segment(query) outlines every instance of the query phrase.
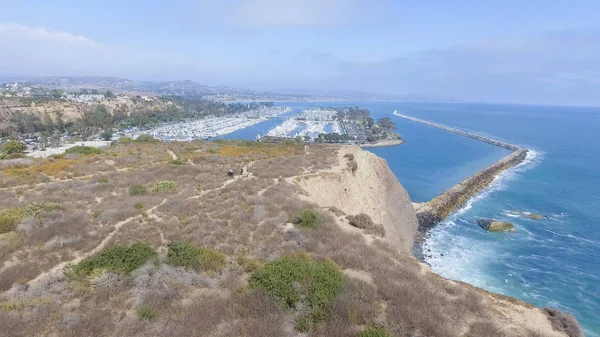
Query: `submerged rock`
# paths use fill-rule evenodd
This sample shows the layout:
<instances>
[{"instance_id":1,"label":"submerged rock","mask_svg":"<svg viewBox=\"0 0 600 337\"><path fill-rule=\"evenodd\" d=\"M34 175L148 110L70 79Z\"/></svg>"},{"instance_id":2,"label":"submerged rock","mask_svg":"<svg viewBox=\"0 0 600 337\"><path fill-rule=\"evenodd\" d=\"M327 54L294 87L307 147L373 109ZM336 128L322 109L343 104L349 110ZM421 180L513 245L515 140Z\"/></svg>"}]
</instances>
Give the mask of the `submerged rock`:
<instances>
[{"instance_id":1,"label":"submerged rock","mask_svg":"<svg viewBox=\"0 0 600 337\"><path fill-rule=\"evenodd\" d=\"M513 224L506 222L498 221L490 219L477 219L478 224L484 229L490 232L502 232L504 231L515 232L515 230Z\"/></svg>"},{"instance_id":2,"label":"submerged rock","mask_svg":"<svg viewBox=\"0 0 600 337\"><path fill-rule=\"evenodd\" d=\"M524 216L526 218L537 220L543 219L545 217L539 214L531 213Z\"/></svg>"}]
</instances>

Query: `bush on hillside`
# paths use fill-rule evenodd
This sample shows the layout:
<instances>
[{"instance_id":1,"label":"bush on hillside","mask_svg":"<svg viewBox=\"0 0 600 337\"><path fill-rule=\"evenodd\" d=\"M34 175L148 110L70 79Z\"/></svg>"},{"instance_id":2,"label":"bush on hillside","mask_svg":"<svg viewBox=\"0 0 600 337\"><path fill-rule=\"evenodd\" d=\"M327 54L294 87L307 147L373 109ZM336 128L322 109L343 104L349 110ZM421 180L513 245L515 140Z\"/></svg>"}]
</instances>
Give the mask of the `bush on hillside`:
<instances>
[{"instance_id":1,"label":"bush on hillside","mask_svg":"<svg viewBox=\"0 0 600 337\"><path fill-rule=\"evenodd\" d=\"M141 134L143 135L139 135L135 140L135 142L140 143L156 143L160 142L159 140L152 137L152 136L145 134Z\"/></svg>"},{"instance_id":2,"label":"bush on hillside","mask_svg":"<svg viewBox=\"0 0 600 337\"><path fill-rule=\"evenodd\" d=\"M264 290L270 295L277 299L284 308L291 309L296 308L299 303L309 309L308 313L300 317L296 323L296 328L301 331L307 331L316 325L325 321L333 300L342 289L344 277L338 267L330 262L313 260L308 255L292 255L267 263L252 273L250 280L250 287Z\"/></svg>"},{"instance_id":3,"label":"bush on hillside","mask_svg":"<svg viewBox=\"0 0 600 337\"><path fill-rule=\"evenodd\" d=\"M177 241L172 243L168 246L167 263L175 266L179 266L188 269L192 269L206 271L211 271L215 272L224 269L226 262L226 258L224 254L214 249L198 247L181 241Z\"/></svg>"},{"instance_id":4,"label":"bush on hillside","mask_svg":"<svg viewBox=\"0 0 600 337\"><path fill-rule=\"evenodd\" d=\"M153 186L152 190L157 193L166 192L170 192L176 189L177 185L174 181L166 180L164 181L160 181L155 183Z\"/></svg>"},{"instance_id":5,"label":"bush on hillside","mask_svg":"<svg viewBox=\"0 0 600 337\"><path fill-rule=\"evenodd\" d=\"M2 146L2 150L5 154L22 153L26 151L27 150L27 146L23 143L18 141L10 140L9 140Z\"/></svg>"},{"instance_id":6,"label":"bush on hillside","mask_svg":"<svg viewBox=\"0 0 600 337\"><path fill-rule=\"evenodd\" d=\"M76 146L70 148L65 151L66 154L73 154L88 155L101 154L102 151L100 149L88 146Z\"/></svg>"},{"instance_id":7,"label":"bush on hillside","mask_svg":"<svg viewBox=\"0 0 600 337\"><path fill-rule=\"evenodd\" d=\"M133 184L135 185L130 186L128 191L131 196L138 196L145 195L147 192L146 188L142 185L138 184Z\"/></svg>"},{"instance_id":8,"label":"bush on hillside","mask_svg":"<svg viewBox=\"0 0 600 337\"><path fill-rule=\"evenodd\" d=\"M554 329L560 332L564 332L567 336L572 337L577 337L584 336L575 317L569 314L563 312L559 310L548 308L543 308L544 312L546 313L550 320Z\"/></svg>"},{"instance_id":9,"label":"bush on hillside","mask_svg":"<svg viewBox=\"0 0 600 337\"><path fill-rule=\"evenodd\" d=\"M305 209L299 213L294 216L291 221L294 224L302 227L311 228L317 228L321 223L321 217L319 213L315 210L311 209Z\"/></svg>"},{"instance_id":10,"label":"bush on hillside","mask_svg":"<svg viewBox=\"0 0 600 337\"><path fill-rule=\"evenodd\" d=\"M356 161L355 160L351 160L347 162L347 166L349 170L351 170L354 174L357 171L358 165Z\"/></svg>"},{"instance_id":11,"label":"bush on hillside","mask_svg":"<svg viewBox=\"0 0 600 337\"><path fill-rule=\"evenodd\" d=\"M381 327L367 327L366 329L361 332L358 336L359 337L393 337L393 334L386 329Z\"/></svg>"},{"instance_id":12,"label":"bush on hillside","mask_svg":"<svg viewBox=\"0 0 600 337\"><path fill-rule=\"evenodd\" d=\"M83 260L73 267L73 275L80 277L85 277L90 275L94 272L100 271L104 271L127 275L143 265L151 258L158 255L151 247L144 243L135 243L130 246L117 246L106 248L94 255Z\"/></svg>"},{"instance_id":13,"label":"bush on hillside","mask_svg":"<svg viewBox=\"0 0 600 337\"><path fill-rule=\"evenodd\" d=\"M375 224L368 214L363 213L355 215L350 215L346 216L351 226L361 229L364 229L366 233L376 235L381 237L385 237L385 228L380 224Z\"/></svg>"},{"instance_id":14,"label":"bush on hillside","mask_svg":"<svg viewBox=\"0 0 600 337\"><path fill-rule=\"evenodd\" d=\"M16 225L25 217L25 211L21 208L7 208L5 209L0 209L0 234L7 233L14 230Z\"/></svg>"}]
</instances>

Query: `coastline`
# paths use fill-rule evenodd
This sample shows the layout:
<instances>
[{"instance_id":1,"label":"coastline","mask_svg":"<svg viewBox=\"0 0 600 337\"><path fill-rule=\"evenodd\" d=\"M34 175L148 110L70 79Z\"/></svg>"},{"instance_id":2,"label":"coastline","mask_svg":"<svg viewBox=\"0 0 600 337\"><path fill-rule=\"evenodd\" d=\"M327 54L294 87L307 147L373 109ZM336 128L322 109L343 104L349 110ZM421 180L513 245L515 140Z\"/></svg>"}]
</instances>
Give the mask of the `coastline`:
<instances>
[{"instance_id":1,"label":"coastline","mask_svg":"<svg viewBox=\"0 0 600 337\"><path fill-rule=\"evenodd\" d=\"M365 148L382 147L399 145L405 142L401 139L396 139L398 140L386 140L373 143L364 144L359 146L361 148Z\"/></svg>"},{"instance_id":2,"label":"coastline","mask_svg":"<svg viewBox=\"0 0 600 337\"><path fill-rule=\"evenodd\" d=\"M497 161L488 167L478 172L455 185L451 188L443 192L428 202L414 205L419 225L416 241L417 243L421 241L427 236L427 232L433 228L450 214L466 204L469 200L491 184L496 177L503 172L520 164L525 161L529 150L516 145L496 140L486 137L428 121L401 114L394 110L394 115L406 119L467 137L476 140L507 149L514 151L513 152ZM416 257L423 261L423 257L418 244L416 244L414 253Z\"/></svg>"}]
</instances>

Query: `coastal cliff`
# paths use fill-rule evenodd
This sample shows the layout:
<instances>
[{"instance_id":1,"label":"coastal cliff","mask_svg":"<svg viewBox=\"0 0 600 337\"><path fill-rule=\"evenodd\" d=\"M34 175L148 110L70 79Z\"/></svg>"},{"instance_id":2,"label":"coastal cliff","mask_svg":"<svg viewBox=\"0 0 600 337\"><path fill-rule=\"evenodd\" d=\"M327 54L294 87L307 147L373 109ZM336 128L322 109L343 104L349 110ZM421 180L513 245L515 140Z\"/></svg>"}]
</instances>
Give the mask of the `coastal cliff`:
<instances>
[{"instance_id":1,"label":"coastal cliff","mask_svg":"<svg viewBox=\"0 0 600 337\"><path fill-rule=\"evenodd\" d=\"M486 169L469 178L447 191L424 207L426 211L422 210L416 213L406 191L389 168L386 161L367 151L354 147L342 147L337 155L339 164L331 169L314 174L296 176L291 181L305 193L304 199L315 203L325 209L337 208L347 214L366 213L375 221L383 224L386 232L386 237L377 239L370 235L356 231L365 237L367 243L372 246L376 240L381 240L393 247L402 250L404 256L412 245L417 229L421 231L424 224L433 224L442 219L473 195L488 185L498 173L523 161L527 153L526 149L519 149ZM481 297L481 309L489 314L485 322L473 317L471 320L479 322L469 328L462 326L456 329L470 329L466 336L494 336L504 330L515 336L563 336L576 337L583 336L575 319L571 316L560 313L561 317L567 317L566 330L553 320L549 310L543 310L525 302L509 297L489 292L465 283L445 279L431 271L427 265L412 259L412 261L403 260L400 264L416 264L420 266L420 276L425 283L434 282L447 289L454 288L453 292L460 292L465 298L474 293ZM352 227L344 221L338 221L338 226L345 231L353 231ZM348 156L357 163L355 172L347 168ZM476 324L486 325L489 330L479 331ZM418 316L419 308L414 307L414 314ZM371 278L373 276L361 274L361 277ZM428 221L423 222L423 217L427 217Z\"/></svg>"},{"instance_id":2,"label":"coastal cliff","mask_svg":"<svg viewBox=\"0 0 600 337\"><path fill-rule=\"evenodd\" d=\"M383 240L392 246L407 252L411 250L418 227L417 219L408 194L388 166L386 161L368 151L364 151L357 147L343 147L338 154L339 164L332 171L300 176L293 179L294 183L308 192L310 200L325 208L335 207L347 214L358 214L363 213L369 215L375 223L382 224L386 233ZM346 164L350 155L356 163L356 171L349 170ZM345 224L346 229L351 225Z\"/></svg>"},{"instance_id":3,"label":"coastal cliff","mask_svg":"<svg viewBox=\"0 0 600 337\"><path fill-rule=\"evenodd\" d=\"M93 156L4 161L0 179L6 183L0 190L0 212L4 216L0 234L0 336L249 336L341 336L358 337L376 334L388 336L578 337L577 321L557 311L545 311L520 301L438 276L409 254L418 225L409 197L384 160L356 147L232 141L156 142L149 143L118 143ZM243 166L243 173L228 175L229 168Z\"/></svg>"}]
</instances>

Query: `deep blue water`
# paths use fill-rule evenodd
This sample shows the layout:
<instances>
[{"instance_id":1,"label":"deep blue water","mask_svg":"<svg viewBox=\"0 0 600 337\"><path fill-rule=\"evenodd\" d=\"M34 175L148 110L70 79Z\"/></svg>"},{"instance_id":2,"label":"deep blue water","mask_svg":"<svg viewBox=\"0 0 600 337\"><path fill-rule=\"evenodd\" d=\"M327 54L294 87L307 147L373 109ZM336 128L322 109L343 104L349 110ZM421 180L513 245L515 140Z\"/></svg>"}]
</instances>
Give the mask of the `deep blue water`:
<instances>
[{"instance_id":1,"label":"deep blue water","mask_svg":"<svg viewBox=\"0 0 600 337\"><path fill-rule=\"evenodd\" d=\"M600 109L582 108L471 104L451 104L371 102L338 102L334 103L281 103L298 108L306 107L358 105L370 109L374 118L389 117L393 119L406 142L399 146L369 149L388 161L389 166L409 193L413 201L426 201L507 154L507 150L393 116L394 110L533 149L526 163L499 176L491 186L433 230L423 249L431 255L425 259L437 273L449 278L463 281L496 292L519 298L539 306L557 307L576 316L588 336L600 336L600 183ZM517 230L514 234L489 233L482 230L474 220L479 217L511 221ZM510 210L519 210L546 215L544 220L530 220L515 216ZM256 125L253 130L240 130L236 138L246 131L246 139L252 139L259 128L274 127L275 125Z\"/></svg>"}]
</instances>

